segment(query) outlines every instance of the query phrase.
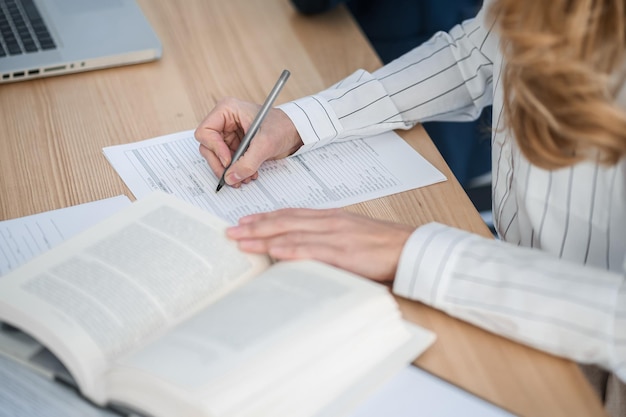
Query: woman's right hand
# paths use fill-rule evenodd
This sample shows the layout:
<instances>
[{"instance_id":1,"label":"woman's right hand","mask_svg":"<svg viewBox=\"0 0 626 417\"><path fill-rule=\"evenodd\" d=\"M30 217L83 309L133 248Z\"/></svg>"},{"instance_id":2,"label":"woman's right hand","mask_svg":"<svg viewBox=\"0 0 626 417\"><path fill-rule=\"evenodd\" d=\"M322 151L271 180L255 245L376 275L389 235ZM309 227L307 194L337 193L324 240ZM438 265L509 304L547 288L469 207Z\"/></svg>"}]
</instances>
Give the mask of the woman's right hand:
<instances>
[{"instance_id":1,"label":"woman's right hand","mask_svg":"<svg viewBox=\"0 0 626 417\"><path fill-rule=\"evenodd\" d=\"M216 176L221 177L225 168L230 162L233 155L258 112L261 106L233 98L227 98L219 101L197 128L195 132L195 138L200 144L199 149L201 154L206 160ZM302 141L293 123L281 109L273 108L269 112L247 150L238 161L234 162L228 170L225 180L228 185L238 188L242 182L247 183L258 177L258 170L261 164L267 160L283 158L293 153L302 146Z\"/></svg>"}]
</instances>

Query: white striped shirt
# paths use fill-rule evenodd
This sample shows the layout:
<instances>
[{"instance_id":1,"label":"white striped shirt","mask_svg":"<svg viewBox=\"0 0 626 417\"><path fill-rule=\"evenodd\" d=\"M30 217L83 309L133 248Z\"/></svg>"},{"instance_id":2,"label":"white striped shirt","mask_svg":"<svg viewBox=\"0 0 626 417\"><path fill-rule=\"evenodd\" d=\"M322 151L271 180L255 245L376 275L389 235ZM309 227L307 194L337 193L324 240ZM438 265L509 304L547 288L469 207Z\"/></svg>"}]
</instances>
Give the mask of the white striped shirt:
<instances>
[{"instance_id":1,"label":"white striped shirt","mask_svg":"<svg viewBox=\"0 0 626 417\"><path fill-rule=\"evenodd\" d=\"M614 371L622 381L626 381L626 157L610 168L587 161L564 169L546 171L530 164L520 152L509 130L503 128L501 75L502 57L492 24L485 24L482 10L478 16L455 27L448 33L438 33L428 42L371 74L361 69L327 90L280 106L294 122L304 142L298 153L329 143L395 129L408 129L416 123L434 120L468 121L476 118L484 106L493 104L493 210L495 226L501 240L492 240L435 223L420 227L413 233L403 250L393 288L396 294L424 302L474 324L538 348L584 363L593 363ZM620 95L619 101L626 104L626 95Z\"/></svg>"}]
</instances>

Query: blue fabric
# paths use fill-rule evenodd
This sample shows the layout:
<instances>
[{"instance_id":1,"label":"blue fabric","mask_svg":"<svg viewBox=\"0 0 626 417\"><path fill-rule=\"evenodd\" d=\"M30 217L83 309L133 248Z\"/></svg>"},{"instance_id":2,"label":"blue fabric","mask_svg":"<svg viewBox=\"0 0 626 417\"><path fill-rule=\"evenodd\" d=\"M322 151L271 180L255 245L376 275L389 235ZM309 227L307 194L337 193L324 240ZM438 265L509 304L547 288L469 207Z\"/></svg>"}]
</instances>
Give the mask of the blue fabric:
<instances>
[{"instance_id":1,"label":"blue fabric","mask_svg":"<svg viewBox=\"0 0 626 417\"><path fill-rule=\"evenodd\" d=\"M302 13L307 14L321 13L344 2L352 13L384 63L389 62L427 40L438 31L447 31L456 24L475 15L481 4L482 0L292 0L293 5ZM464 123L442 122L423 123L426 130L461 184L466 187L471 179L489 172L491 168L491 151L489 127L491 123L491 108L487 108L476 122Z\"/></svg>"}]
</instances>

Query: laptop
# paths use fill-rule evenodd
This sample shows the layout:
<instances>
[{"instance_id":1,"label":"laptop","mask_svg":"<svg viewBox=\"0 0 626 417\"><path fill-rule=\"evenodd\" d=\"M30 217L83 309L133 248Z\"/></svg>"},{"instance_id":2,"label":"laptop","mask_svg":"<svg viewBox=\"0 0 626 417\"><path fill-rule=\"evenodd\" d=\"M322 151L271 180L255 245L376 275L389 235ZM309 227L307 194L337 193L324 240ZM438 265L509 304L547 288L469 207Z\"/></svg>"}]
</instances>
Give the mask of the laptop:
<instances>
[{"instance_id":1,"label":"laptop","mask_svg":"<svg viewBox=\"0 0 626 417\"><path fill-rule=\"evenodd\" d=\"M160 58L162 51L160 42L135 0L0 0L0 83L20 81L36 78L150 61Z\"/></svg>"}]
</instances>

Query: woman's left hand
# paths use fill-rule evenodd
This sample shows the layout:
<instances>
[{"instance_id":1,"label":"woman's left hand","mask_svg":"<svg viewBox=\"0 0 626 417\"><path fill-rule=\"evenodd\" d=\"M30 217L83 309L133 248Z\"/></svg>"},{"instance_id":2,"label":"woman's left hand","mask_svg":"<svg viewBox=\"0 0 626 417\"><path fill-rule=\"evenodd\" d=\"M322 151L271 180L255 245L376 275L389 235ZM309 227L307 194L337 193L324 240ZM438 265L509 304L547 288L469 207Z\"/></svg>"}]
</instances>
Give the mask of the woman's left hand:
<instances>
[{"instance_id":1,"label":"woman's left hand","mask_svg":"<svg viewBox=\"0 0 626 417\"><path fill-rule=\"evenodd\" d=\"M267 254L279 260L314 259L377 281L393 281L403 246L413 231L410 226L376 220L361 216L338 209L317 210L313 209L283 209L277 211L252 215L241 218L238 225L227 229L227 236L237 241L239 248L246 252Z\"/></svg>"}]
</instances>

